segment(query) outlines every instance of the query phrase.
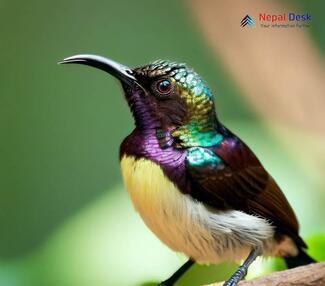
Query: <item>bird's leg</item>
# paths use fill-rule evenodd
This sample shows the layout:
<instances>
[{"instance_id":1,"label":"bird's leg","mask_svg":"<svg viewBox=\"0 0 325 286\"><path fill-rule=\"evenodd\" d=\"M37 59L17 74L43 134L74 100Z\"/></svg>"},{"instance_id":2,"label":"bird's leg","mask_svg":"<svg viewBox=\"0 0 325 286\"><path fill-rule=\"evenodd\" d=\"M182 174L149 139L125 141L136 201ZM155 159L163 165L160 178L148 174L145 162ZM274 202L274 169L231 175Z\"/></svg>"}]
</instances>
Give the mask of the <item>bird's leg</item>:
<instances>
[{"instance_id":1,"label":"bird's leg","mask_svg":"<svg viewBox=\"0 0 325 286\"><path fill-rule=\"evenodd\" d=\"M190 259L180 267L171 277L164 281L159 284L158 286L172 286L194 263L194 261Z\"/></svg>"},{"instance_id":2,"label":"bird's leg","mask_svg":"<svg viewBox=\"0 0 325 286\"><path fill-rule=\"evenodd\" d=\"M253 249L250 253L249 255L244 262L236 271L223 285L224 286L233 286L237 285L240 280L241 280L246 276L248 268L256 258L259 254L260 253L256 250L258 249Z\"/></svg>"}]
</instances>

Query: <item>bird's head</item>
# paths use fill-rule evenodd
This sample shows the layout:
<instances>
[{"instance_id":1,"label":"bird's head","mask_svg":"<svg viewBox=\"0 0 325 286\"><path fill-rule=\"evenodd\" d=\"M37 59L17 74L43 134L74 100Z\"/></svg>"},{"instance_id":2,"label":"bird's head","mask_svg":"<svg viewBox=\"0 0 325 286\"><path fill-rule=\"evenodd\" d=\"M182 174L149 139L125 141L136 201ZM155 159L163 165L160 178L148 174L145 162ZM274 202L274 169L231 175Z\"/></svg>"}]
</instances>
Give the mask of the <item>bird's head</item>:
<instances>
[{"instance_id":1,"label":"bird's head","mask_svg":"<svg viewBox=\"0 0 325 286\"><path fill-rule=\"evenodd\" d=\"M105 71L117 78L121 83L124 90L126 99L135 119L136 127L143 132L151 132L155 129L158 139L164 139L165 136L171 136L178 147L208 146L216 144L220 139L215 130L217 122L214 105L213 95L208 87L198 74L184 64L161 60L139 67L132 69L104 57L92 55L77 55L64 59L61 63L66 64L75 63L88 65Z\"/></svg>"}]
</instances>

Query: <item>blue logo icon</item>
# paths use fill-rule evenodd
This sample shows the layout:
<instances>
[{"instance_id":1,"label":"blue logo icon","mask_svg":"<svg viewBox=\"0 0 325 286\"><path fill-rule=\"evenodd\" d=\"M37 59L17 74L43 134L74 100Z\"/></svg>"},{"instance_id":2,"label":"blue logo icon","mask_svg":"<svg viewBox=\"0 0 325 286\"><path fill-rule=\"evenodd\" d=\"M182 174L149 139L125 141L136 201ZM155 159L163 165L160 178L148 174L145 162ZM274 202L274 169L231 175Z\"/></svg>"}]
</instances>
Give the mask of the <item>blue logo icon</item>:
<instances>
[{"instance_id":1,"label":"blue logo icon","mask_svg":"<svg viewBox=\"0 0 325 286\"><path fill-rule=\"evenodd\" d=\"M253 18L248 15L247 15L242 19L241 23L241 27L245 27L247 25L251 27L254 27L255 23L253 19Z\"/></svg>"}]
</instances>

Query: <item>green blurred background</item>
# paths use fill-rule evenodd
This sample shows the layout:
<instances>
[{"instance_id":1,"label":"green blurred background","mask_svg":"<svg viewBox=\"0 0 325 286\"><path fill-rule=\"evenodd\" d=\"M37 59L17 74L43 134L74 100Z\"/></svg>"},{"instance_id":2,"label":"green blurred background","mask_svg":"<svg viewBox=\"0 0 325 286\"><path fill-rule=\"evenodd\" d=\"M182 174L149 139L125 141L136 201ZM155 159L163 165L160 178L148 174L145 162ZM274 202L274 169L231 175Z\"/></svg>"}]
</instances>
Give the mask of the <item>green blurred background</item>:
<instances>
[{"instance_id":1,"label":"green blurred background","mask_svg":"<svg viewBox=\"0 0 325 286\"><path fill-rule=\"evenodd\" d=\"M272 130L241 91L241 87L233 79L222 59L207 43L196 21L191 2L177 1L73 1L18 1L0 0L1 67L0 72L0 155L0 286L61 286L144 285L167 278L186 258L172 252L150 233L134 211L122 184L118 160L118 145L133 128L133 122L116 81L104 73L79 66L57 66L57 62L65 57L79 53L92 53L104 55L131 66L140 65L159 58L186 62L205 78L215 92L219 117L251 146L282 187L296 211L302 225L302 234L313 248L311 253L319 259L325 259L325 222L325 185L320 176L310 173L303 162L305 157L293 155L286 144ZM223 279L234 269L234 265L226 264L219 266L195 266L177 285L198 285ZM324 55L324 26L320 11L325 11L324 3L311 1L295 1L298 9L311 11L315 16L312 28L307 30L319 54ZM270 271L279 266L272 260L256 263L249 275L253 276ZM309 142L324 139L324 133L318 132L314 139L308 132ZM300 138L304 138L305 130L300 130ZM308 152L308 146L297 154ZM286 132L287 140L291 140L290 132ZM241 20L235 17L235 26Z\"/></svg>"}]
</instances>

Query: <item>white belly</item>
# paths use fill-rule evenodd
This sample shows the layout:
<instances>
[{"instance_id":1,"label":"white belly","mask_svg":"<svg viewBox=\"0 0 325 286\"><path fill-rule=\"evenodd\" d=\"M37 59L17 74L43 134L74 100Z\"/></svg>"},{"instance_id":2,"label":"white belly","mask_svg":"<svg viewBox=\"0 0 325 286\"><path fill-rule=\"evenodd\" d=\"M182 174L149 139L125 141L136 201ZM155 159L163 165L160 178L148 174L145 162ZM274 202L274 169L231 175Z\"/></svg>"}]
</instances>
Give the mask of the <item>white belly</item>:
<instances>
[{"instance_id":1,"label":"white belly","mask_svg":"<svg viewBox=\"0 0 325 286\"><path fill-rule=\"evenodd\" d=\"M265 248L266 244L270 244L274 230L266 220L238 211L217 211L210 209L190 196L182 194L177 188L163 173L160 167L152 161L144 159L135 160L133 156L124 156L121 161L122 172L125 184L135 207L148 227L166 244L175 251L183 253L200 263L215 263L226 260L237 260L245 258L253 247Z\"/></svg>"}]
</instances>

